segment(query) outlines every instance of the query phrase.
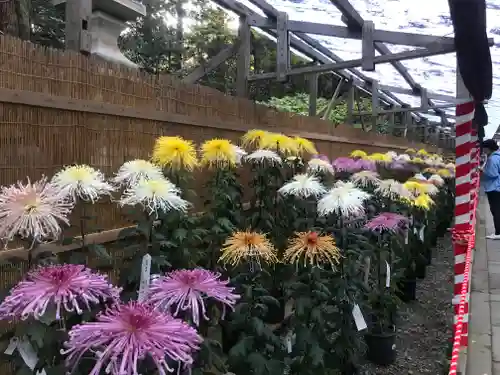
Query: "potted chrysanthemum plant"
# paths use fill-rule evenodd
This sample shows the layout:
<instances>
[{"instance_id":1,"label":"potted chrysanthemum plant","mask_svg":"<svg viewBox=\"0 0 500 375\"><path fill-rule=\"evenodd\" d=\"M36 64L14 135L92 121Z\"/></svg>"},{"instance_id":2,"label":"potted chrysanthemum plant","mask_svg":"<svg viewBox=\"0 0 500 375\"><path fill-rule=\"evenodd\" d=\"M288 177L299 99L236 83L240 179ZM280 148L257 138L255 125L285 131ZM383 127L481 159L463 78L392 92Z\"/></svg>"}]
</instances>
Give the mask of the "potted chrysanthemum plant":
<instances>
[{"instance_id":1,"label":"potted chrysanthemum plant","mask_svg":"<svg viewBox=\"0 0 500 375\"><path fill-rule=\"evenodd\" d=\"M338 272L342 256L340 251L331 235L326 235L313 231L294 233L283 256L283 261L296 269L296 277L292 279L285 285L286 295L291 303L290 314L287 319L284 331L285 343L289 357L290 374L312 374L332 365L334 354L331 349L337 329L335 322L335 317L336 306L334 296L334 291L331 287L334 274Z\"/></svg>"},{"instance_id":2,"label":"potted chrysanthemum plant","mask_svg":"<svg viewBox=\"0 0 500 375\"><path fill-rule=\"evenodd\" d=\"M208 230L203 239L204 259L200 260L206 262L206 267L210 269L216 269L220 248L227 237L236 230L241 228L243 223L242 201L243 197L243 190L238 178L237 170L245 153L241 148L224 139L213 139L201 144L201 165L208 169L209 176L204 189L206 193L203 197L204 203L202 218L202 226Z\"/></svg>"},{"instance_id":3,"label":"potted chrysanthemum plant","mask_svg":"<svg viewBox=\"0 0 500 375\"><path fill-rule=\"evenodd\" d=\"M270 241L261 233L249 231L240 231L231 235L223 246L220 261L230 275L237 292L241 295L241 299L235 309L222 324L223 332L223 348L228 357L227 360L230 371L236 374L255 374L270 375L283 372L284 368L285 348L276 330L278 325L269 324L266 320L270 307L280 307L280 302L268 292L273 283L271 279L271 268L278 260L276 250Z\"/></svg>"},{"instance_id":4,"label":"potted chrysanthemum plant","mask_svg":"<svg viewBox=\"0 0 500 375\"><path fill-rule=\"evenodd\" d=\"M367 356L370 361L380 365L388 365L394 362L396 357L395 345L396 331L396 316L398 299L395 294L392 275L394 268L396 252L394 250L395 237L401 236L403 231L407 229L408 219L404 216L390 212L383 212L366 223L364 228L371 233L372 238L377 244L371 255L373 272L371 274L370 292L368 293L370 309L369 329L365 336L368 349Z\"/></svg>"},{"instance_id":5,"label":"potted chrysanthemum plant","mask_svg":"<svg viewBox=\"0 0 500 375\"><path fill-rule=\"evenodd\" d=\"M335 316L336 334L331 347L336 359L337 367L342 374L352 374L356 373L357 356L360 354L361 338L358 331L364 329L357 320L353 318L353 311L359 310L359 305L363 302L361 297L364 286L362 281L363 257L362 242L357 234L359 219L363 219L365 215L365 202L370 198L369 194L358 188L351 182L338 181L318 202L318 215L326 218L326 232L334 235L337 245L341 249L343 256L339 266L339 272L332 277L329 283L336 307Z\"/></svg>"}]
</instances>

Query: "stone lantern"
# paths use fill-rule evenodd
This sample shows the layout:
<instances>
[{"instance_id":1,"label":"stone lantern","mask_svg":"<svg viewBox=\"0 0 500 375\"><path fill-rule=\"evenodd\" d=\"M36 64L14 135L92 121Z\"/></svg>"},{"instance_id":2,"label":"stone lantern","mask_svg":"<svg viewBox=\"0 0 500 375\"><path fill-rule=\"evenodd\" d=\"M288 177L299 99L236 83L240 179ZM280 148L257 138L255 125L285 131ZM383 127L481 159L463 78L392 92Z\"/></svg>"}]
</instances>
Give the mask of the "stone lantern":
<instances>
[{"instance_id":1,"label":"stone lantern","mask_svg":"<svg viewBox=\"0 0 500 375\"><path fill-rule=\"evenodd\" d=\"M78 0L81 1L89 1L91 4L91 13L87 26L87 31L83 30L81 44L88 44L88 52L110 61L123 64L133 67L137 67L134 63L128 59L123 55L118 47L118 39L122 31L126 29L126 23L146 14L146 8L142 3L132 0ZM54 6L61 7L66 5L66 0L53 0ZM85 24L85 20L82 20L81 24Z\"/></svg>"}]
</instances>

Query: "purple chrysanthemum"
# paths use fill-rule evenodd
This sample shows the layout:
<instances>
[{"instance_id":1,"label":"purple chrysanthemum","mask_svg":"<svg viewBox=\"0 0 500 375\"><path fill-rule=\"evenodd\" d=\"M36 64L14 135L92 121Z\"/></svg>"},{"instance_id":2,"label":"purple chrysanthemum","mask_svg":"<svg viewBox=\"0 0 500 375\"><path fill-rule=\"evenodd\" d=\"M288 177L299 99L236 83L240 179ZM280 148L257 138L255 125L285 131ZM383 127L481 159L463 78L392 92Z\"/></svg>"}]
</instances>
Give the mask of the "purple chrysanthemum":
<instances>
[{"instance_id":1,"label":"purple chrysanthemum","mask_svg":"<svg viewBox=\"0 0 500 375\"><path fill-rule=\"evenodd\" d=\"M319 159L327 162L330 163L330 161L328 157L326 155L322 154L319 154L312 156L311 160L312 159Z\"/></svg>"},{"instance_id":2,"label":"purple chrysanthemum","mask_svg":"<svg viewBox=\"0 0 500 375\"><path fill-rule=\"evenodd\" d=\"M221 275L201 268L190 270L176 270L154 280L150 286L147 301L156 308L171 312L175 317L182 311L190 310L191 319L194 324L198 326L200 321L200 314L203 318L208 320L205 307L204 298L211 298L222 303L224 316L226 306L233 308L240 296L234 293L234 288L228 286L229 280L223 281L219 280Z\"/></svg>"},{"instance_id":3,"label":"purple chrysanthemum","mask_svg":"<svg viewBox=\"0 0 500 375\"><path fill-rule=\"evenodd\" d=\"M345 157L338 157L340 158L336 158L332 163L333 168L334 167L336 171L343 172L351 172L356 169L357 164L355 160L351 158Z\"/></svg>"},{"instance_id":4,"label":"purple chrysanthemum","mask_svg":"<svg viewBox=\"0 0 500 375\"><path fill-rule=\"evenodd\" d=\"M384 212L375 217L365 224L365 228L370 231L378 233L384 231L389 231L394 232L402 228L408 224L409 220L405 216L389 212Z\"/></svg>"},{"instance_id":5,"label":"purple chrysanthemum","mask_svg":"<svg viewBox=\"0 0 500 375\"><path fill-rule=\"evenodd\" d=\"M106 276L96 273L82 265L66 264L62 265L52 265L40 267L28 273L27 278L19 283L10 291L10 295L6 297L0 306L0 319L27 319L30 315L39 320L49 307L55 307L56 313L56 319L60 319L62 309L69 312L83 313L82 308L90 309L91 305L107 301L115 302L119 300L121 289L115 287L109 283Z\"/></svg>"},{"instance_id":6,"label":"purple chrysanthemum","mask_svg":"<svg viewBox=\"0 0 500 375\"><path fill-rule=\"evenodd\" d=\"M97 360L89 375L97 375L104 373L115 375L137 375L139 362L147 357L151 358L160 375L164 375L174 370L167 362L174 361L180 364L189 365L193 363L193 352L199 349L202 339L196 330L181 320L155 309L151 306L133 302L123 305L117 305L105 312L98 315L97 321L74 326L69 332L69 339L65 344L65 349L62 354L67 355L66 365L73 370L78 364L83 355L89 352L95 353Z\"/></svg>"},{"instance_id":7,"label":"purple chrysanthemum","mask_svg":"<svg viewBox=\"0 0 500 375\"><path fill-rule=\"evenodd\" d=\"M377 169L376 164L374 161L363 159L357 159L353 168L353 171L365 171L363 170L376 171Z\"/></svg>"}]
</instances>

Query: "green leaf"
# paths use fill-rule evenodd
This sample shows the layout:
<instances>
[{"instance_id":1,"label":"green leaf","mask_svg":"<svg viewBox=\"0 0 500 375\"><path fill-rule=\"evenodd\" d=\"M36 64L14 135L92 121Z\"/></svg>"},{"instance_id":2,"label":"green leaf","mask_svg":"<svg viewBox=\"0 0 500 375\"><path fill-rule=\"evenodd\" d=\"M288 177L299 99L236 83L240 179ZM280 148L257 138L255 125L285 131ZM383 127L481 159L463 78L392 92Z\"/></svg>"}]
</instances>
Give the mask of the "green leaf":
<instances>
[{"instance_id":1,"label":"green leaf","mask_svg":"<svg viewBox=\"0 0 500 375\"><path fill-rule=\"evenodd\" d=\"M182 228L178 228L174 230L173 234L173 238L177 239L180 242L187 238L188 231L186 229Z\"/></svg>"},{"instance_id":2,"label":"green leaf","mask_svg":"<svg viewBox=\"0 0 500 375\"><path fill-rule=\"evenodd\" d=\"M247 360L253 369L256 375L265 373L266 368L267 359L261 354L257 352L254 352L249 355Z\"/></svg>"},{"instance_id":3,"label":"green leaf","mask_svg":"<svg viewBox=\"0 0 500 375\"><path fill-rule=\"evenodd\" d=\"M240 339L229 351L229 356L234 358L236 359L240 358L244 358L246 357L248 352L252 350L253 344L253 338L248 336Z\"/></svg>"},{"instance_id":4,"label":"green leaf","mask_svg":"<svg viewBox=\"0 0 500 375\"><path fill-rule=\"evenodd\" d=\"M105 246L101 244L91 244L89 245L88 246L89 250L99 259L110 261L112 258L108 252Z\"/></svg>"},{"instance_id":5,"label":"green leaf","mask_svg":"<svg viewBox=\"0 0 500 375\"><path fill-rule=\"evenodd\" d=\"M258 297L257 300L267 305L273 305L279 307L281 306L280 302L275 298L269 295L263 295L265 296Z\"/></svg>"},{"instance_id":6,"label":"green leaf","mask_svg":"<svg viewBox=\"0 0 500 375\"><path fill-rule=\"evenodd\" d=\"M62 246L64 246L71 245L75 239L74 237L64 237L61 242Z\"/></svg>"},{"instance_id":7,"label":"green leaf","mask_svg":"<svg viewBox=\"0 0 500 375\"><path fill-rule=\"evenodd\" d=\"M46 310L44 314L38 320L48 326L49 325L56 321L56 313L57 311L55 305L49 305ZM30 324L30 330L32 325L33 324Z\"/></svg>"},{"instance_id":8,"label":"green leaf","mask_svg":"<svg viewBox=\"0 0 500 375\"><path fill-rule=\"evenodd\" d=\"M316 345L313 345L310 352L309 353L310 358L311 356L311 361L313 366L319 366L323 364L324 352L324 351L318 344L314 344Z\"/></svg>"}]
</instances>

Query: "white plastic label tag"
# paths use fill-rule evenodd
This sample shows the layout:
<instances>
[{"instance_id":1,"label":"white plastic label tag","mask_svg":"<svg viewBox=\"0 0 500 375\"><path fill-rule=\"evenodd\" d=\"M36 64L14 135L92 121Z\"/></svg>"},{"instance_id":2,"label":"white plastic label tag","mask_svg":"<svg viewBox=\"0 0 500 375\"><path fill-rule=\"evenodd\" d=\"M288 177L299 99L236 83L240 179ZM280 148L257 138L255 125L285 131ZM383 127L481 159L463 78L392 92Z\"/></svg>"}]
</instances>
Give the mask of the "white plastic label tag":
<instances>
[{"instance_id":1,"label":"white plastic label tag","mask_svg":"<svg viewBox=\"0 0 500 375\"><path fill-rule=\"evenodd\" d=\"M356 304L353 309L352 312L353 317L358 331L363 331L361 330L367 329L367 324L362 313L358 304Z\"/></svg>"},{"instance_id":2,"label":"white plastic label tag","mask_svg":"<svg viewBox=\"0 0 500 375\"><path fill-rule=\"evenodd\" d=\"M386 287L388 288L390 287L391 273L390 266L388 262L386 260Z\"/></svg>"},{"instance_id":3,"label":"white plastic label tag","mask_svg":"<svg viewBox=\"0 0 500 375\"><path fill-rule=\"evenodd\" d=\"M424 242L425 234L425 225L423 225L419 232L419 237L421 242Z\"/></svg>"},{"instance_id":4,"label":"white plastic label tag","mask_svg":"<svg viewBox=\"0 0 500 375\"><path fill-rule=\"evenodd\" d=\"M25 337L21 340L20 340L17 348L21 356L28 368L34 370L38 362L38 357L33 347L29 341ZM41 371L37 371L37 375L46 375L46 371L42 369Z\"/></svg>"},{"instance_id":5,"label":"white plastic label tag","mask_svg":"<svg viewBox=\"0 0 500 375\"><path fill-rule=\"evenodd\" d=\"M140 285L138 295L138 302L143 302L146 298L148 292L150 281L151 267L151 263L152 259L150 255L148 254L143 256L142 261L141 272Z\"/></svg>"},{"instance_id":6,"label":"white plastic label tag","mask_svg":"<svg viewBox=\"0 0 500 375\"><path fill-rule=\"evenodd\" d=\"M4 354L8 355L12 355L17 348L18 347L19 339L16 337L14 337L10 339L10 342L8 346L4 352Z\"/></svg>"}]
</instances>

